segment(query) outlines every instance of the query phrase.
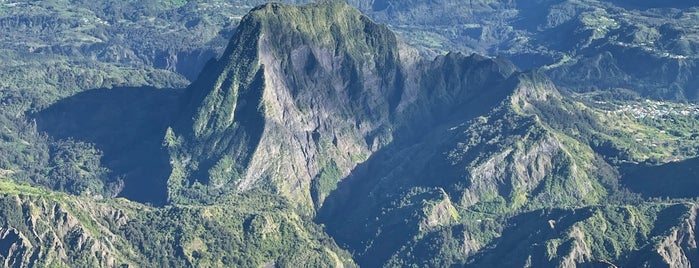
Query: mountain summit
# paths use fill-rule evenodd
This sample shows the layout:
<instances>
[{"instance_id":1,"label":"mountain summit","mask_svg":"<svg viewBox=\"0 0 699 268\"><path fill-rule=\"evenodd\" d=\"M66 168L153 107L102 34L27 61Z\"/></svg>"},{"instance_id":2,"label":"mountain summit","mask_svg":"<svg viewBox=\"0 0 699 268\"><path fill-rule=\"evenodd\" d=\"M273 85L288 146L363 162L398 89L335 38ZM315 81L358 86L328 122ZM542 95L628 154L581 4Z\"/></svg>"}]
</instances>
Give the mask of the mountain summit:
<instances>
[{"instance_id":1,"label":"mountain summit","mask_svg":"<svg viewBox=\"0 0 699 268\"><path fill-rule=\"evenodd\" d=\"M170 193L173 201L183 198L199 199L194 192L198 189L206 189L208 200L221 194L258 187L286 194L305 206L311 204L310 183L323 172L336 174L326 184L334 184L354 166L392 138L389 129L403 93L405 72L397 39L385 26L375 24L352 8L338 1L327 1L298 7L274 3L257 7L245 16L224 55L217 61L209 64L195 83L188 89L190 102L183 117L168 135L172 155L173 173L170 179Z\"/></svg>"}]
</instances>

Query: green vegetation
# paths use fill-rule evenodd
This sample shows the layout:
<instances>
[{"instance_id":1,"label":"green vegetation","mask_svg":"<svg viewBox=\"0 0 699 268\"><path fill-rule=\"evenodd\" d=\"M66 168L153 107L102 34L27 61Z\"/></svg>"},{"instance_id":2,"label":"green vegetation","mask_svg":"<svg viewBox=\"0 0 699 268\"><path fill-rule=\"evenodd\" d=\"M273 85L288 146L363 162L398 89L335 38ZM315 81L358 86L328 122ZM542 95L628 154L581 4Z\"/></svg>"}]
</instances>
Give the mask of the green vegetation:
<instances>
[{"instance_id":1,"label":"green vegetation","mask_svg":"<svg viewBox=\"0 0 699 268\"><path fill-rule=\"evenodd\" d=\"M10 228L19 236L5 236L3 242L18 246L18 250L10 250L2 255L3 260L14 258L11 262L17 265L41 265L50 263L75 267L128 265L169 267L178 266L260 266L272 263L284 267L310 266L314 267L343 265L352 268L353 263L349 255L338 248L319 226L296 215L288 203L279 197L260 192L252 192L237 197L230 204L213 206L175 206L157 209L119 199L102 201L95 200L90 197L78 197L2 180L0 184L0 212L5 228ZM41 259L25 262L35 252L46 255ZM51 241L65 243L66 247L54 247Z\"/></svg>"},{"instance_id":2,"label":"green vegetation","mask_svg":"<svg viewBox=\"0 0 699 268\"><path fill-rule=\"evenodd\" d=\"M326 196L336 189L338 184L342 178L342 174L337 165L334 161L330 160L329 164L323 168L312 182L310 187L313 200L316 205L322 204Z\"/></svg>"},{"instance_id":3,"label":"green vegetation","mask_svg":"<svg viewBox=\"0 0 699 268\"><path fill-rule=\"evenodd\" d=\"M657 254L663 254L662 251L650 252L662 246L673 247L662 242L672 231L665 229L671 226L680 226L682 221L691 214L695 207L689 203L677 203L655 204L646 203L635 206L611 206L593 207L570 210L553 210L537 211L510 218L501 238L495 240L499 247L489 248L468 261L470 265L483 266L496 265L523 265L527 263L538 266L549 266L557 264L590 263L605 261L619 266L636 265L643 263L647 265L658 265ZM508 258L503 260L502 254L507 254Z\"/></svg>"},{"instance_id":4,"label":"green vegetation","mask_svg":"<svg viewBox=\"0 0 699 268\"><path fill-rule=\"evenodd\" d=\"M149 262L143 264L162 266L237 266L244 267L259 266L273 263L285 267L312 266L333 266L341 264L352 266L351 258L337 247L322 231L320 227L296 215L290 205L280 198L266 193L253 191L234 198L232 202L226 205L204 206L174 206L135 215L134 219L119 229L126 239L139 248Z\"/></svg>"},{"instance_id":5,"label":"green vegetation","mask_svg":"<svg viewBox=\"0 0 699 268\"><path fill-rule=\"evenodd\" d=\"M19 184L5 178L0 178L0 192L6 195L26 195L42 197L50 196L52 194L58 195L57 193L51 192L48 190L25 184Z\"/></svg>"},{"instance_id":6,"label":"green vegetation","mask_svg":"<svg viewBox=\"0 0 699 268\"><path fill-rule=\"evenodd\" d=\"M696 21L696 8L668 9L645 2L583 0L530 2L494 1L347 1L365 10L372 20L341 1L326 1L300 6L270 3L246 12L262 1L203 1L167 0L146 2L80 1L0 2L0 63L0 261L9 266L97 267L108 266L165 267L353 267L357 264L370 267L527 266L569 266L606 263L622 266L679 266L679 261L696 262L697 177L699 108L689 101L696 101L696 29L685 27ZM505 59L455 53L429 58L419 57L454 49L509 56L523 68L546 66L544 71L520 71ZM417 52L401 43L418 44ZM399 38L388 29L393 28L404 34Z\"/></svg>"},{"instance_id":7,"label":"green vegetation","mask_svg":"<svg viewBox=\"0 0 699 268\"><path fill-rule=\"evenodd\" d=\"M603 147L613 143L623 156L617 156L620 161L645 162L656 164L685 160L697 155L696 149L698 145L696 137L699 133L695 130L699 119L696 105L689 103L680 103L664 101L640 100L637 95L630 95L625 91L622 96L602 93L594 93L582 94L576 97L582 104L577 105L600 123L599 130L606 129L606 133L598 135L608 140L607 145L600 141L595 142Z\"/></svg>"}]
</instances>

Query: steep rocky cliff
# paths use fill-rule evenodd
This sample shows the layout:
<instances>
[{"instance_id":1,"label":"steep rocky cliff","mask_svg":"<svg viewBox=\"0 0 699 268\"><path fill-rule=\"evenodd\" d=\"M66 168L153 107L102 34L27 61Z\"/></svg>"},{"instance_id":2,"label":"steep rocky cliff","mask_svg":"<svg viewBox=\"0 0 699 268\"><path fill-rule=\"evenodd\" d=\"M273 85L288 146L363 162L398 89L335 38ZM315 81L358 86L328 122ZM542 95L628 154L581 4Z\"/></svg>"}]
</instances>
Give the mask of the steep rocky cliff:
<instances>
[{"instance_id":1,"label":"steep rocky cliff","mask_svg":"<svg viewBox=\"0 0 699 268\"><path fill-rule=\"evenodd\" d=\"M404 72L399 62L399 44L394 35L384 26L377 25L348 6L335 2L295 7L273 4L258 7L246 16L223 57L209 64L199 79L189 88L190 102L182 118L168 134L173 158L173 174L170 179L170 191L174 202L182 197L196 199L215 199L217 194L263 186L293 199L302 207L313 207L310 192L311 180L323 180L323 186L334 184L354 166L391 139L389 118L400 97ZM209 192L205 198L193 196L197 186Z\"/></svg>"},{"instance_id":2,"label":"steep rocky cliff","mask_svg":"<svg viewBox=\"0 0 699 268\"><path fill-rule=\"evenodd\" d=\"M78 266L116 267L125 264L133 264L138 255L128 242L115 231L126 224L130 219L121 207L91 200L14 184L3 180L1 184L1 197L3 226L0 230L2 245L0 249L3 265L7 267Z\"/></svg>"},{"instance_id":3,"label":"steep rocky cliff","mask_svg":"<svg viewBox=\"0 0 699 268\"><path fill-rule=\"evenodd\" d=\"M231 189L243 190L251 188L259 180L265 180L260 185L266 185L306 205L312 204L312 198L318 207L331 187L357 164L394 140L394 132L408 140L424 133L413 130L440 124L448 114L469 112L459 106L479 96L486 102L505 88L483 93L486 87L501 84L514 69L511 64L478 57L469 57L453 54L422 64L415 51L401 44L385 26L375 24L352 8L339 2L294 7L272 4L259 7L247 15L224 56L216 62L212 62L200 78L188 89L190 96L186 112L167 137L173 153L174 172L171 178L171 192L176 198L191 189L201 187L225 193Z\"/></svg>"}]
</instances>

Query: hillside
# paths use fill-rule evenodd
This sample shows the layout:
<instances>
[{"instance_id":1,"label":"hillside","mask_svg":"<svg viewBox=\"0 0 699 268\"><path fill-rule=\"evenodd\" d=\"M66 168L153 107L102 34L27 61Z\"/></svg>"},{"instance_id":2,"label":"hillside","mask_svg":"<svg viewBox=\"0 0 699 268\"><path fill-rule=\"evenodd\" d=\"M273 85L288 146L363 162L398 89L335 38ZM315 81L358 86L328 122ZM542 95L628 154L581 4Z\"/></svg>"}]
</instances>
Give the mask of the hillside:
<instances>
[{"instance_id":1,"label":"hillside","mask_svg":"<svg viewBox=\"0 0 699 268\"><path fill-rule=\"evenodd\" d=\"M338 249L319 227L304 221L292 212L284 200L258 192L237 199L246 201L214 206L171 206L164 208L154 208L122 199L97 200L87 197L77 197L2 180L0 185L3 225L0 234L2 263L11 267L43 266L72 267L160 266L253 266L272 264L283 267L306 266L354 266L348 254ZM410 241L395 254L386 265L396 266L410 263L433 266L446 266L452 258L471 266L503 265L501 256L508 255L509 266L552 266L556 263L567 265L587 261L600 263L620 259L631 265L659 265L669 263L677 267L692 264L697 252L691 251L696 224L697 205L688 203L665 203L630 206L606 206L565 210L561 209L534 211L510 218L502 225L492 219L466 222L451 226L433 226L429 234L419 239ZM488 245L481 240L497 233L503 234ZM608 226L601 233L597 226ZM460 246L462 238L470 244ZM514 257L509 252L513 251L520 253Z\"/></svg>"},{"instance_id":2,"label":"hillside","mask_svg":"<svg viewBox=\"0 0 699 268\"><path fill-rule=\"evenodd\" d=\"M97 200L90 197L74 196L10 182L3 178L0 184L3 226L0 233L2 243L0 259L6 267L121 267L125 265L130 267L235 266L256 266L266 264L276 264L289 267L298 266L354 266L348 254L339 249L322 231L318 226L304 220L295 214L284 200L264 193L250 193L245 202L232 202L225 205L211 206L170 206L162 208L155 208L123 199Z\"/></svg>"}]
</instances>

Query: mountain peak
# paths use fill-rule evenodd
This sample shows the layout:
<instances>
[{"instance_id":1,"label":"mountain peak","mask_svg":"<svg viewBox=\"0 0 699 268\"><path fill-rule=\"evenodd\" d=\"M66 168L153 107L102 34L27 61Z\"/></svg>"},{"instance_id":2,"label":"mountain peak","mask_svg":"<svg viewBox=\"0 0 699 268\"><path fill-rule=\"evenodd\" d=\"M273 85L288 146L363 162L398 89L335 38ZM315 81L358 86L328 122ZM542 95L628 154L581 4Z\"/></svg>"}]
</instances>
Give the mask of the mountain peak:
<instances>
[{"instance_id":1,"label":"mountain peak","mask_svg":"<svg viewBox=\"0 0 699 268\"><path fill-rule=\"evenodd\" d=\"M317 2L300 5L294 5L278 2L271 2L262 4L252 9L248 14L249 16L263 15L271 15L274 17L288 15L313 15L318 16L324 13L330 15L337 15L346 12L351 12L357 15L361 14L360 12L351 6L340 0L322 0ZM310 19L297 16L289 18L293 20L300 19ZM319 17L318 19L323 19Z\"/></svg>"},{"instance_id":2,"label":"mountain peak","mask_svg":"<svg viewBox=\"0 0 699 268\"><path fill-rule=\"evenodd\" d=\"M283 56L285 52L292 52L291 50L308 46L316 46L333 54L329 56L350 56L352 60L360 62L369 61L393 60L396 55L398 42L395 34L384 25L377 24L354 8L341 1L321 1L321 2L303 5L288 5L277 3L270 3L259 7L250 12L248 16L250 21L256 21L252 25L259 23L262 30L259 37L267 42L260 45L267 45L277 57ZM323 66L327 68L332 66Z\"/></svg>"},{"instance_id":3,"label":"mountain peak","mask_svg":"<svg viewBox=\"0 0 699 268\"><path fill-rule=\"evenodd\" d=\"M263 30L261 34L270 34L281 38L294 36L297 38L284 45L297 45L301 42L312 42L326 45L330 45L342 40L354 37L369 24L374 25L374 23L354 8L341 1L320 1L320 2L302 5L290 5L279 3L269 3L256 7L248 13L241 22L241 28L260 23ZM345 34L355 32L355 35L341 36ZM386 26L381 27L387 30Z\"/></svg>"},{"instance_id":4,"label":"mountain peak","mask_svg":"<svg viewBox=\"0 0 699 268\"><path fill-rule=\"evenodd\" d=\"M287 197L302 210L312 214L321 207L329 193L361 163L390 144L415 142L425 135L427 129L482 113L508 96L514 90L509 78L517 69L508 61L458 53L450 53L430 61L420 58L414 50L403 44L386 26L375 23L341 1L324 1L319 3L296 6L273 3L257 7L245 16L224 55L217 61L210 63L199 78L188 90L189 108L166 136L173 170L168 183L170 201L175 202L214 202L230 194L260 187Z\"/></svg>"},{"instance_id":5,"label":"mountain peak","mask_svg":"<svg viewBox=\"0 0 699 268\"><path fill-rule=\"evenodd\" d=\"M274 3L259 6L246 15L223 56L217 61L211 62L188 90L189 107L169 135L174 139L185 140L184 144L170 146L174 171L169 183L171 199L186 196L183 201L199 194L179 192L199 187L210 187L221 193L248 189L261 179L270 182L263 184L282 192L296 192L296 196L309 201L309 182L330 167L339 168L337 180L379 146L390 141L390 118L401 98L405 73L401 65L399 43L396 37L386 26L375 24L356 10L340 1L323 1L318 3L296 6ZM269 159L269 155L278 155L279 159Z\"/></svg>"}]
</instances>

